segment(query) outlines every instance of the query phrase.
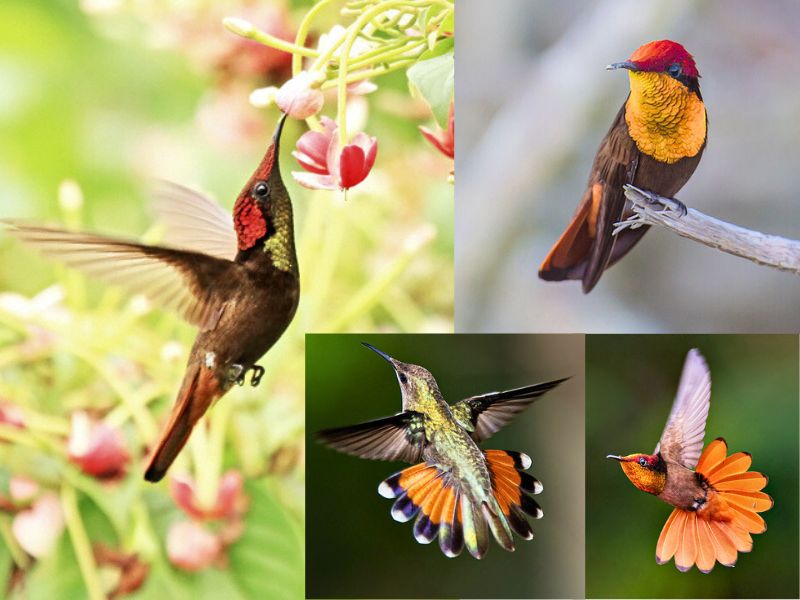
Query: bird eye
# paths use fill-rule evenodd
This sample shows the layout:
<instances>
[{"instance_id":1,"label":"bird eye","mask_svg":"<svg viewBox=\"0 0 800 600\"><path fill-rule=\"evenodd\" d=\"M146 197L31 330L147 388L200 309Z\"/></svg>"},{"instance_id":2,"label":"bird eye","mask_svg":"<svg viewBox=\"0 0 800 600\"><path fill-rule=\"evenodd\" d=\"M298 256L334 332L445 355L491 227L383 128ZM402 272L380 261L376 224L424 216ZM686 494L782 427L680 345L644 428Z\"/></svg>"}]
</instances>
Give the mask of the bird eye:
<instances>
[{"instance_id":1,"label":"bird eye","mask_svg":"<svg viewBox=\"0 0 800 600\"><path fill-rule=\"evenodd\" d=\"M647 464L647 460L643 457L642 456L639 460L639 464L642 466L646 466Z\"/></svg>"},{"instance_id":2,"label":"bird eye","mask_svg":"<svg viewBox=\"0 0 800 600\"><path fill-rule=\"evenodd\" d=\"M398 373L398 377L399 381L403 384L405 384L407 383L407 379L406 375L402 373Z\"/></svg>"},{"instance_id":3,"label":"bird eye","mask_svg":"<svg viewBox=\"0 0 800 600\"><path fill-rule=\"evenodd\" d=\"M268 184L263 181L259 181L253 186L252 191L254 197L262 200L266 198L269 194L270 189Z\"/></svg>"},{"instance_id":4,"label":"bird eye","mask_svg":"<svg viewBox=\"0 0 800 600\"><path fill-rule=\"evenodd\" d=\"M679 64L675 63L670 65L667 70L670 75L670 76L675 77L679 76L681 72L681 67Z\"/></svg>"}]
</instances>

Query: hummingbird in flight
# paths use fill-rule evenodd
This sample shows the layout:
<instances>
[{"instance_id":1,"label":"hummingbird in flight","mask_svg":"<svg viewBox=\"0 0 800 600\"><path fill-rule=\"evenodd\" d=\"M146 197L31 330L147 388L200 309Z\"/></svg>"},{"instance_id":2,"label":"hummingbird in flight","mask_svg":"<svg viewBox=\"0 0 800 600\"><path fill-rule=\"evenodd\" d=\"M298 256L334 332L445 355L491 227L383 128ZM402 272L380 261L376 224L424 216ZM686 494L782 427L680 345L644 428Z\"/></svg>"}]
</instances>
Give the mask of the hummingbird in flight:
<instances>
[{"instance_id":1,"label":"hummingbird in flight","mask_svg":"<svg viewBox=\"0 0 800 600\"><path fill-rule=\"evenodd\" d=\"M487 553L490 531L501 547L509 551L515 548L512 530L525 540L533 538L533 531L525 516L541 519L543 512L531 495L542 492L542 483L524 471L532 465L530 457L521 452L481 449L478 445L507 424L540 396L566 380L561 379L515 389L469 397L451 405L446 402L432 374L423 367L399 361L371 345L363 344L389 362L395 372L401 389L402 413L351 426L322 430L316 439L336 450L362 458L407 462L413 465L385 479L378 488L379 495L395 500L390 514L397 521L406 522L416 517L413 533L419 543L427 544L437 538L442 552L449 557L458 556L465 546L471 555L479 559Z\"/></svg>"},{"instance_id":2,"label":"hummingbird in flight","mask_svg":"<svg viewBox=\"0 0 800 600\"><path fill-rule=\"evenodd\" d=\"M623 257L649 229L647 225L613 234L615 224L633 215L622 186L629 184L672 199L693 174L701 158L707 140L707 117L698 82L700 76L695 61L682 45L670 40L659 40L643 45L633 53L629 60L608 65L608 70L623 69L629 71L630 93L600 144L591 169L586 189L568 226L541 264L538 275L546 281L581 280L583 292L588 293L595 287L604 271ZM678 202L678 208L685 213L685 206Z\"/></svg>"},{"instance_id":3,"label":"hummingbird in flight","mask_svg":"<svg viewBox=\"0 0 800 600\"><path fill-rule=\"evenodd\" d=\"M703 451L703 442L710 403L711 380L708 365L700 353L695 348L687 354L675 400L659 442L652 454L608 455L609 459L618 460L625 475L638 489L654 495L674 507L659 536L656 548L656 562L662 565L674 557L676 566L682 572L688 571L694 564L703 573L710 572L717 561L726 566L734 566L738 552L750 552L753 544L751 535L766 532L765 520L757 513L769 510L773 505L772 497L761 491L767 484L767 476L749 470L752 462L750 453L737 452L727 456L727 444L723 438L716 438Z\"/></svg>"},{"instance_id":4,"label":"hummingbird in flight","mask_svg":"<svg viewBox=\"0 0 800 600\"><path fill-rule=\"evenodd\" d=\"M252 370L251 384L257 386L265 369L255 363L277 342L292 320L299 302L299 277L294 238L292 204L279 170L279 144L286 115L282 115L263 158L235 201L232 218L213 200L197 192L175 184L165 184L154 207L167 229L164 245L149 245L95 234L9 221L9 232L40 251L94 277L146 296L157 306L176 309L189 322L200 329L191 350L184 378L167 422L153 450L144 476L147 481L159 482L186 443L195 424L215 401L225 394L235 383L244 384L245 375Z\"/></svg>"}]
</instances>

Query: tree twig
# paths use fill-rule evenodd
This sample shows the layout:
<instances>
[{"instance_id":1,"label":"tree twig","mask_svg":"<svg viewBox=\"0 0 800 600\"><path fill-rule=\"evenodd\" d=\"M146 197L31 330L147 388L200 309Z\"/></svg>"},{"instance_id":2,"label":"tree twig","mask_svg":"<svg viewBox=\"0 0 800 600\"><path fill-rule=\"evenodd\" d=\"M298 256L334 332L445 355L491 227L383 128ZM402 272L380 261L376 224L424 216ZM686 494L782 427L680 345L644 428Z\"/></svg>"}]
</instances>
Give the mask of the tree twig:
<instances>
[{"instance_id":1,"label":"tree twig","mask_svg":"<svg viewBox=\"0 0 800 600\"><path fill-rule=\"evenodd\" d=\"M628 228L637 228L643 225L658 225L663 226L682 236L733 255L748 259L754 262L800 275L800 242L747 229L712 217L693 209L686 210L680 203L672 199L662 197L631 185L625 185L625 195L631 203L635 214L629 218L616 224L614 234Z\"/></svg>"}]
</instances>

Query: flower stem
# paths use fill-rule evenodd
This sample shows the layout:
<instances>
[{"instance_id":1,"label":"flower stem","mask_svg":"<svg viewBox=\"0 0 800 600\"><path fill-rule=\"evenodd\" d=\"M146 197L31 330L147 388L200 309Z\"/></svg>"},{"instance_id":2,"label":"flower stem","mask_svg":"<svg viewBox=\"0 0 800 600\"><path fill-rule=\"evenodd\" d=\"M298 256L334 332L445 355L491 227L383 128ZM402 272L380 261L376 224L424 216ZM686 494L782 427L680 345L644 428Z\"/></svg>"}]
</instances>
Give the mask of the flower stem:
<instances>
[{"instance_id":1,"label":"flower stem","mask_svg":"<svg viewBox=\"0 0 800 600\"><path fill-rule=\"evenodd\" d=\"M295 46L300 47L305 47L305 44L311 24L318 14L326 7L331 4L332 0L321 0L308 11L299 25L295 40ZM297 75L302 69L302 54L294 54L292 58L292 72L293 76ZM314 64L324 64L317 60Z\"/></svg>"},{"instance_id":2,"label":"flower stem","mask_svg":"<svg viewBox=\"0 0 800 600\"><path fill-rule=\"evenodd\" d=\"M61 502L65 520L70 536L80 570L87 588L88 596L91 600L102 600L106 598L93 553L90 540L80 516L75 490L71 485L64 484L61 489Z\"/></svg>"},{"instance_id":3,"label":"flower stem","mask_svg":"<svg viewBox=\"0 0 800 600\"><path fill-rule=\"evenodd\" d=\"M14 563L19 569L23 570L27 569L31 562L28 556L19 544L14 536L10 526L11 515L0 515L0 535L4 541Z\"/></svg>"},{"instance_id":4,"label":"flower stem","mask_svg":"<svg viewBox=\"0 0 800 600\"><path fill-rule=\"evenodd\" d=\"M421 228L409 236L400 255L376 277L360 290L336 318L330 321L320 329L321 332L333 333L342 331L354 320L365 314L376 304L381 301L387 291L405 271L415 257L435 236L435 231L431 225Z\"/></svg>"},{"instance_id":5,"label":"flower stem","mask_svg":"<svg viewBox=\"0 0 800 600\"><path fill-rule=\"evenodd\" d=\"M223 25L232 32L240 36L260 43L267 46L296 55L308 57L316 57L320 54L314 49L308 48L291 43L271 35L258 29L251 23L245 20L232 17L223 19Z\"/></svg>"}]
</instances>

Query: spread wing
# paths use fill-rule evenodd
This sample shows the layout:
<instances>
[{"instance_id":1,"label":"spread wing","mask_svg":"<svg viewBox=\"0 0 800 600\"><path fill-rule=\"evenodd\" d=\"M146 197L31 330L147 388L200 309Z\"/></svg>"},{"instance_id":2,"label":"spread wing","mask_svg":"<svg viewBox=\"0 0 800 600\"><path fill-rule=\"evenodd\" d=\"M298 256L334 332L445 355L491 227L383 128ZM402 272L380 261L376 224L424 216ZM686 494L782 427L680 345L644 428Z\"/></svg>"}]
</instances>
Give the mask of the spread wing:
<instances>
[{"instance_id":1,"label":"spread wing","mask_svg":"<svg viewBox=\"0 0 800 600\"><path fill-rule=\"evenodd\" d=\"M478 442L486 439L506 425L516 416L542 395L562 383L566 378L500 392L493 392L464 399L451 406L451 411L454 417L466 430L471 432L473 439Z\"/></svg>"},{"instance_id":2,"label":"spread wing","mask_svg":"<svg viewBox=\"0 0 800 600\"><path fill-rule=\"evenodd\" d=\"M351 426L322 430L316 434L317 440L341 452L363 458L394 461L399 460L414 463L420 462L425 440L423 418L421 414L413 411L405 411L389 417L374 420Z\"/></svg>"},{"instance_id":3,"label":"spread wing","mask_svg":"<svg viewBox=\"0 0 800 600\"><path fill-rule=\"evenodd\" d=\"M212 199L201 193L177 184L165 181L159 181L154 190L155 198L153 208L158 221L167 227L164 238L168 246L190 250L227 260L234 260L237 253L237 241L232 219L229 213L224 210Z\"/></svg>"},{"instance_id":4,"label":"spread wing","mask_svg":"<svg viewBox=\"0 0 800 600\"><path fill-rule=\"evenodd\" d=\"M215 327L224 308L224 304L237 280L240 268L236 263L197 252L141 244L98 235L7 221L8 232L46 255L110 284L119 286L134 294L141 293L157 306L175 310L189 322L205 330Z\"/></svg>"},{"instance_id":5,"label":"spread wing","mask_svg":"<svg viewBox=\"0 0 800 600\"><path fill-rule=\"evenodd\" d=\"M710 403L711 380L708 365L697 349L691 349L688 354L685 361L678 390L668 419L655 453L661 452L662 456L669 461L677 462L687 468L694 468L702 451L705 429Z\"/></svg>"}]
</instances>

